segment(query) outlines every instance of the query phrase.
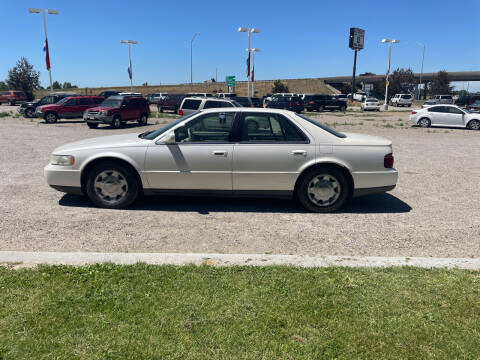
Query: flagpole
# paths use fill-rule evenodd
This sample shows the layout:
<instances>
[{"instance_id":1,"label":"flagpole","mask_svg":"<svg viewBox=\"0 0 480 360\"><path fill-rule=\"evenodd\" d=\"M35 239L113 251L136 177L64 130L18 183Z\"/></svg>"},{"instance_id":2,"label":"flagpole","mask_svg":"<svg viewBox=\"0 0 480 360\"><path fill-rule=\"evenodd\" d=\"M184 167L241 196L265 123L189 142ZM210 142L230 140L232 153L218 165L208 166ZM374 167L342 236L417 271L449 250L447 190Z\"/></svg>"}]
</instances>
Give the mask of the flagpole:
<instances>
[{"instance_id":1,"label":"flagpole","mask_svg":"<svg viewBox=\"0 0 480 360\"><path fill-rule=\"evenodd\" d=\"M43 15L43 19L45 36L45 40L46 52L48 52L48 57L49 55L48 42L47 31L46 18L45 9L42 9ZM51 71L51 66L50 64L48 71L49 69L49 72L50 88L52 94L53 92L52 76Z\"/></svg>"}]
</instances>

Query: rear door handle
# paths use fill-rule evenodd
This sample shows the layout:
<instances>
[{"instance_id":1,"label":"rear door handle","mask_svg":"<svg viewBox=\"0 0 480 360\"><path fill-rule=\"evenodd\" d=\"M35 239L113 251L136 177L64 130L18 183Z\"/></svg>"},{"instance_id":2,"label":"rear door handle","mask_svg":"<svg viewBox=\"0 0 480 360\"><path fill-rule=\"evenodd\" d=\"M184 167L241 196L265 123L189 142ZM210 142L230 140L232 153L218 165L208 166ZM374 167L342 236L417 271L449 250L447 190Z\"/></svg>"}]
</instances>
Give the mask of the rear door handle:
<instances>
[{"instance_id":1,"label":"rear door handle","mask_svg":"<svg viewBox=\"0 0 480 360\"><path fill-rule=\"evenodd\" d=\"M226 157L228 153L227 151L214 151L213 150L212 155L217 156L222 156Z\"/></svg>"},{"instance_id":2,"label":"rear door handle","mask_svg":"<svg viewBox=\"0 0 480 360\"><path fill-rule=\"evenodd\" d=\"M303 150L294 150L290 153L295 156L296 156L300 155L305 156L307 155L307 151Z\"/></svg>"}]
</instances>

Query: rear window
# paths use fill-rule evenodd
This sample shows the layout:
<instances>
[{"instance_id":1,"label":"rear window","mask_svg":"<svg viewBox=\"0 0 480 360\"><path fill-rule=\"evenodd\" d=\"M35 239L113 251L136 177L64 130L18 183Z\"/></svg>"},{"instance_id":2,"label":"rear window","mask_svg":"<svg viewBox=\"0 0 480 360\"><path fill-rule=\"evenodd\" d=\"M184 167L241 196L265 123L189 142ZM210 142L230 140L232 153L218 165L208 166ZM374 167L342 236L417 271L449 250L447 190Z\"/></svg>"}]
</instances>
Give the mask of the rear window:
<instances>
[{"instance_id":1,"label":"rear window","mask_svg":"<svg viewBox=\"0 0 480 360\"><path fill-rule=\"evenodd\" d=\"M452 96L448 95L444 95L446 96L443 96L440 98L445 99L452 99Z\"/></svg>"},{"instance_id":2,"label":"rear window","mask_svg":"<svg viewBox=\"0 0 480 360\"><path fill-rule=\"evenodd\" d=\"M346 138L346 135L330 128L319 122L315 120L309 118L301 114L297 114L297 116L301 117L303 119L324 130L337 137L342 138Z\"/></svg>"},{"instance_id":3,"label":"rear window","mask_svg":"<svg viewBox=\"0 0 480 360\"><path fill-rule=\"evenodd\" d=\"M197 110L199 107L201 103L201 100L197 100L189 99L190 100L185 100L182 108L185 109Z\"/></svg>"},{"instance_id":4,"label":"rear window","mask_svg":"<svg viewBox=\"0 0 480 360\"><path fill-rule=\"evenodd\" d=\"M223 103L224 102L216 101L206 101L204 105L204 109L214 108L218 108L222 107ZM185 109L185 106L184 107Z\"/></svg>"},{"instance_id":5,"label":"rear window","mask_svg":"<svg viewBox=\"0 0 480 360\"><path fill-rule=\"evenodd\" d=\"M402 95L401 98L406 99L411 99L411 95Z\"/></svg>"}]
</instances>

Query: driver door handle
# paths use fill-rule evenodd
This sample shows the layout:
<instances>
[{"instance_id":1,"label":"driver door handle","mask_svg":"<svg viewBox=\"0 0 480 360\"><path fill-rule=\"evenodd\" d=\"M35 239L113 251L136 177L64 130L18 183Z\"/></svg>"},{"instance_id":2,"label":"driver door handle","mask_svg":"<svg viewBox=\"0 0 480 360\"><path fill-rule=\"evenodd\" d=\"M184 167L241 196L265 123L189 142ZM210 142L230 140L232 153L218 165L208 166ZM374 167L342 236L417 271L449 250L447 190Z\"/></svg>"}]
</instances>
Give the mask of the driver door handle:
<instances>
[{"instance_id":1,"label":"driver door handle","mask_svg":"<svg viewBox=\"0 0 480 360\"><path fill-rule=\"evenodd\" d=\"M214 151L213 150L212 155L217 156L222 156L226 157L228 153L227 151Z\"/></svg>"}]
</instances>

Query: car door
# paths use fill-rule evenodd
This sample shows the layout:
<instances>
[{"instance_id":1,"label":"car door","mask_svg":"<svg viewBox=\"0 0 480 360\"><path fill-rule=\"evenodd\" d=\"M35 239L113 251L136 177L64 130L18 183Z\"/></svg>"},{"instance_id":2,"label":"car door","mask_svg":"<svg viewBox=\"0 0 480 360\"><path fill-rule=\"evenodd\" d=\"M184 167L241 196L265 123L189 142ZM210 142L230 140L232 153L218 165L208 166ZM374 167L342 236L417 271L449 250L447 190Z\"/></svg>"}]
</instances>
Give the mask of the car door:
<instances>
[{"instance_id":1,"label":"car door","mask_svg":"<svg viewBox=\"0 0 480 360\"><path fill-rule=\"evenodd\" d=\"M269 191L286 192L292 191L296 180L303 165L315 157L315 146L311 144L307 134L285 116L275 113L252 113L244 112L241 117L238 125L240 141L234 144L233 165L233 190L241 192Z\"/></svg>"},{"instance_id":2,"label":"car door","mask_svg":"<svg viewBox=\"0 0 480 360\"><path fill-rule=\"evenodd\" d=\"M134 118L134 107L133 109L134 104L131 102L135 99L127 98L126 100L125 98L121 106L121 113L120 115L122 120L125 121L130 120Z\"/></svg>"},{"instance_id":3,"label":"car door","mask_svg":"<svg viewBox=\"0 0 480 360\"><path fill-rule=\"evenodd\" d=\"M461 110L453 106L452 106L447 107L447 108L449 112L446 119L446 125L459 126L461 126L465 125L464 122L464 115L465 113Z\"/></svg>"},{"instance_id":4,"label":"car door","mask_svg":"<svg viewBox=\"0 0 480 360\"><path fill-rule=\"evenodd\" d=\"M84 98L79 98L78 109L77 107L78 111L76 114L76 117L82 117L85 110L94 106L91 98L86 98L86 97Z\"/></svg>"},{"instance_id":5,"label":"car door","mask_svg":"<svg viewBox=\"0 0 480 360\"><path fill-rule=\"evenodd\" d=\"M151 188L159 190L211 190L232 191L232 164L233 152L232 131L236 113L219 111L196 116L182 127L175 129L176 144L171 145L161 144L153 144L147 148L145 167L145 174Z\"/></svg>"},{"instance_id":6,"label":"car door","mask_svg":"<svg viewBox=\"0 0 480 360\"><path fill-rule=\"evenodd\" d=\"M66 101L66 102L62 104L58 111L58 116L61 118L71 118L75 117L77 112L79 111L78 108L78 98L71 98Z\"/></svg>"},{"instance_id":7,"label":"car door","mask_svg":"<svg viewBox=\"0 0 480 360\"><path fill-rule=\"evenodd\" d=\"M430 120L432 125L444 125L447 120L446 118L448 114L448 109L444 106L434 106L427 108L427 110L430 116Z\"/></svg>"}]
</instances>

